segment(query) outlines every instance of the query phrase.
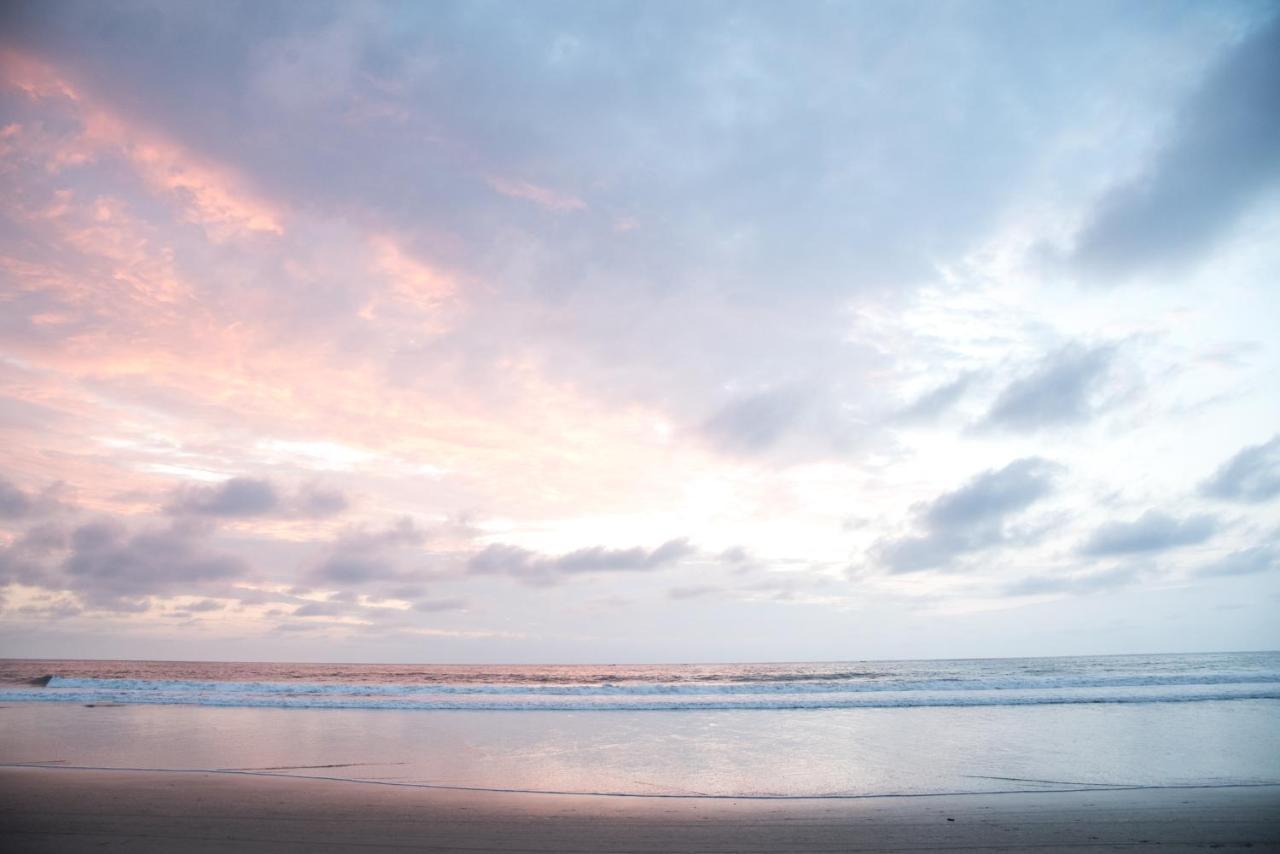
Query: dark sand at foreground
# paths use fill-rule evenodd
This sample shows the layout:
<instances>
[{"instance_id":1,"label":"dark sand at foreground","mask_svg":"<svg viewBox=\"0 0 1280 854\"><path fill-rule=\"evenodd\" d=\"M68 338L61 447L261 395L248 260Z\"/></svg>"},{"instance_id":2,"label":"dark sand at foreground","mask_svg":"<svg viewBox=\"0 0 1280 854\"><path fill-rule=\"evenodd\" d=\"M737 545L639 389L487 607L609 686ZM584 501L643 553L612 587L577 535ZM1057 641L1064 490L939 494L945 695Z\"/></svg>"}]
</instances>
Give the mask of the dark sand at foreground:
<instances>
[{"instance_id":1,"label":"dark sand at foreground","mask_svg":"<svg viewBox=\"0 0 1280 854\"><path fill-rule=\"evenodd\" d=\"M1002 851L1231 850L1280 851L1280 786L787 800L621 798L442 790L338 781L202 772L109 771L11 767L0 769L0 846L6 851L366 851L394 849L481 852L671 852Z\"/></svg>"}]
</instances>

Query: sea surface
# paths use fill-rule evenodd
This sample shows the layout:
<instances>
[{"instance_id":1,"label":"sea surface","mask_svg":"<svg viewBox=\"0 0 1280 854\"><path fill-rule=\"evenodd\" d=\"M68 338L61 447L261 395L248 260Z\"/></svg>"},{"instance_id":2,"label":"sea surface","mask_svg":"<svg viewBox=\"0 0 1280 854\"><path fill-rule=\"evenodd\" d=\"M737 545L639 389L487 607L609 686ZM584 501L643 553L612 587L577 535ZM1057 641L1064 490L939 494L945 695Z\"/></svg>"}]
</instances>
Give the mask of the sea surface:
<instances>
[{"instance_id":1,"label":"sea surface","mask_svg":"<svg viewBox=\"0 0 1280 854\"><path fill-rule=\"evenodd\" d=\"M841 663L503 666L0 660L0 762L72 766L195 769L331 777L395 784L589 793L740 797L856 797L892 794L1197 785L1252 785L1280 783L1280 652L1218 654Z\"/></svg>"},{"instance_id":2,"label":"sea surface","mask_svg":"<svg viewBox=\"0 0 1280 854\"><path fill-rule=\"evenodd\" d=\"M427 665L15 660L0 661L0 703L21 701L301 708L539 711L670 711L708 709L829 709L1177 702L1280 698L1280 653L1254 653L963 660L758 664L570 665Z\"/></svg>"}]
</instances>

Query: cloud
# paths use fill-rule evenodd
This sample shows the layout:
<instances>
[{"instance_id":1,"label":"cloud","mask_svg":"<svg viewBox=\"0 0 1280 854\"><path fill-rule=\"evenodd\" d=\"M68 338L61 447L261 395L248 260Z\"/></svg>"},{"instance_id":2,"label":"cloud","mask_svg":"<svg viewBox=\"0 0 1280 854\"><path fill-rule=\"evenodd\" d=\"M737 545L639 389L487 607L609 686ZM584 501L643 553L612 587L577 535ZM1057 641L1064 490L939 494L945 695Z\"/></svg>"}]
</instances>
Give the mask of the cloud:
<instances>
[{"instance_id":1,"label":"cloud","mask_svg":"<svg viewBox=\"0 0 1280 854\"><path fill-rule=\"evenodd\" d=\"M626 549L610 549L599 546L584 548L555 557L548 557L520 547L504 544L493 544L472 556L467 565L469 572L476 575L497 574L509 575L529 584L543 586L557 583L566 575L603 572L642 572L662 569L697 551L686 539L672 539L651 550L638 547Z\"/></svg>"},{"instance_id":2,"label":"cloud","mask_svg":"<svg viewBox=\"0 0 1280 854\"><path fill-rule=\"evenodd\" d=\"M320 470L375 507L435 520L458 508L477 508L487 532L576 528L598 518L608 531L580 541L644 549L546 547L489 554L505 567L447 582L501 619L520 620L530 584L585 578L650 604L715 554L652 569L654 518L696 518L695 542L742 544L761 557L725 557L712 583L812 559L835 568L853 543L880 545L891 570L980 564L985 550L1028 543L1052 498L963 494L884 529L881 514L938 453L959 461L991 450L992 436L893 434L890 413L906 401L906 418L980 419L1004 391L989 426L1026 431L1095 415L1113 366L1076 365L1036 377L1039 348L1012 374L982 374L969 386L960 372L1051 334L1125 335L1171 310L1160 300L1085 305L1023 263L1023 242L1060 227L1090 185L1130 151L1130 128L1151 128L1204 50L1264 14L1258 5L1154 15L1144 8L1075 4L1049 15L999 15L967 7L939 16L856 4L741 5L730 27L712 4L612 5L606 14L583 14L572 5L516 5L495 16L435 3L411 13L380 5L211 7L103 2L7 4L4 37L43 67L42 93L6 87L0 157L14 190L4 194L3 277L1 387L26 399L13 476L72 477L89 505L140 514L158 476L237 472L241 485L201 480L172 497L174 520L227 523L226 540L268 574L251 594L200 582L199 596L260 596L291 611L303 594L391 612L443 600L435 582L492 542L444 532L371 528L328 541L327 525L274 523L342 513L344 492L302 486ZM62 579L57 531L46 553L32 535L4 570L15 576ZM1116 457L1114 437L1090 430L1087 444L1063 450L1094 475ZM1196 350L1194 338L1232 323L1181 324L1168 345ZM830 439L815 458L783 470L774 456ZM918 494L933 500L989 464L984 460ZM896 382L927 370L930 393L911 401ZM567 595L559 632L591 633ZM1052 453L1020 435L1000 460ZM1260 284L1231 280L1245 315ZM1142 461L1131 457L1102 475L1124 481ZM869 519L859 530L835 528L851 508ZM1223 275L1259 267L1244 256Z\"/></svg>"},{"instance_id":3,"label":"cloud","mask_svg":"<svg viewBox=\"0 0 1280 854\"><path fill-rule=\"evenodd\" d=\"M692 585L690 586L681 586L670 588L667 592L668 598L676 601L700 598L722 592L725 589L719 586L705 585Z\"/></svg>"},{"instance_id":4,"label":"cloud","mask_svg":"<svg viewBox=\"0 0 1280 854\"><path fill-rule=\"evenodd\" d=\"M137 175L158 195L163 196L176 206L182 219L201 226L214 242L254 233L283 234L279 211L247 189L242 178L224 165L210 162L155 128L117 112L91 94L91 89L69 79L39 56L1 45L0 68L4 82L34 101L50 101L62 107L74 109L81 121L82 130L72 150L57 152L58 167L83 165L104 156L114 156L129 162Z\"/></svg>"},{"instance_id":5,"label":"cloud","mask_svg":"<svg viewBox=\"0 0 1280 854\"><path fill-rule=\"evenodd\" d=\"M1140 579L1144 574L1144 569L1136 566L1122 566L1097 572L1072 575L1040 575L1027 577L1004 587L1003 592L1010 596L1030 596L1061 593L1084 594L1126 586Z\"/></svg>"},{"instance_id":6,"label":"cloud","mask_svg":"<svg viewBox=\"0 0 1280 854\"><path fill-rule=\"evenodd\" d=\"M702 431L718 447L732 452L753 453L764 451L777 444L804 414L809 396L804 390L794 386L784 386L737 398L726 404L703 423Z\"/></svg>"},{"instance_id":7,"label":"cloud","mask_svg":"<svg viewBox=\"0 0 1280 854\"><path fill-rule=\"evenodd\" d=\"M1098 527L1090 538L1082 544L1079 550L1082 555L1101 557L1161 551L1206 542L1220 529L1217 519L1211 515L1201 514L1180 519L1159 511L1148 510L1132 522L1109 522Z\"/></svg>"},{"instance_id":8,"label":"cloud","mask_svg":"<svg viewBox=\"0 0 1280 854\"><path fill-rule=\"evenodd\" d=\"M452 597L448 598L421 599L414 602L412 606L415 611L426 613L431 613L454 610L464 610L468 605L467 599Z\"/></svg>"},{"instance_id":9,"label":"cloud","mask_svg":"<svg viewBox=\"0 0 1280 854\"><path fill-rule=\"evenodd\" d=\"M269 481L240 477L236 477L215 486L190 486L180 490L168 507L168 511L175 514L200 515L229 518L263 516L274 512L281 503L275 488Z\"/></svg>"},{"instance_id":10,"label":"cloud","mask_svg":"<svg viewBox=\"0 0 1280 854\"><path fill-rule=\"evenodd\" d=\"M0 549L0 588L14 582L32 586L47 587L51 585L48 563L51 555L66 548L68 537L66 529L59 525L45 523L31 527L11 544Z\"/></svg>"},{"instance_id":11,"label":"cloud","mask_svg":"<svg viewBox=\"0 0 1280 854\"><path fill-rule=\"evenodd\" d=\"M1116 355L1115 346L1086 347L1074 343L1048 354L1033 371L1007 385L994 402L985 419L985 424L1015 431L1030 431L1083 421L1095 414L1102 406L1098 394Z\"/></svg>"},{"instance_id":12,"label":"cloud","mask_svg":"<svg viewBox=\"0 0 1280 854\"><path fill-rule=\"evenodd\" d=\"M312 485L305 486L292 495L283 495L270 480L241 477L235 477L216 485L200 486L187 486L177 491L166 508L172 515L206 516L220 518L248 518L268 516L286 516L306 518L323 518L339 514L348 507L348 501L341 492Z\"/></svg>"},{"instance_id":13,"label":"cloud","mask_svg":"<svg viewBox=\"0 0 1280 854\"><path fill-rule=\"evenodd\" d=\"M895 420L906 423L925 422L935 419L953 407L964 395L972 385L976 376L972 374L963 374L955 379L937 387L924 394L898 412Z\"/></svg>"},{"instance_id":14,"label":"cloud","mask_svg":"<svg viewBox=\"0 0 1280 854\"><path fill-rule=\"evenodd\" d=\"M525 181L492 177L487 181L495 191L505 196L521 199L532 202L548 210L559 213L586 210L587 204L575 196L557 191Z\"/></svg>"},{"instance_id":15,"label":"cloud","mask_svg":"<svg viewBox=\"0 0 1280 854\"><path fill-rule=\"evenodd\" d=\"M983 472L958 489L940 496L917 510L916 521L923 534L883 540L874 548L878 559L893 573L913 572L944 567L958 556L997 545L1013 538L1008 522L1036 502L1052 493L1059 466L1041 458L1032 457L1017 460L1000 469Z\"/></svg>"},{"instance_id":16,"label":"cloud","mask_svg":"<svg viewBox=\"0 0 1280 854\"><path fill-rule=\"evenodd\" d=\"M1245 447L1220 466L1217 470L1201 487L1202 493L1210 497L1234 501L1257 503L1270 500L1280 495L1280 433L1261 445Z\"/></svg>"},{"instance_id":17,"label":"cloud","mask_svg":"<svg viewBox=\"0 0 1280 854\"><path fill-rule=\"evenodd\" d=\"M311 602L300 606L292 612L292 616L299 617L309 617L318 616L327 617L344 615L350 611L351 607L348 603L329 601L323 602Z\"/></svg>"},{"instance_id":18,"label":"cloud","mask_svg":"<svg viewBox=\"0 0 1280 854\"><path fill-rule=\"evenodd\" d=\"M1172 137L1140 178L1113 188L1103 197L1077 237L1072 260L1083 273L1110 276L1187 262L1213 246L1280 178L1280 18L1276 18L1248 34L1212 69L1195 95L1182 107Z\"/></svg>"},{"instance_id":19,"label":"cloud","mask_svg":"<svg viewBox=\"0 0 1280 854\"><path fill-rule=\"evenodd\" d=\"M1026 458L1014 462L997 471L990 471L976 477L963 487L939 497L926 510L923 517L928 525L935 530L950 529L993 520L998 521L1010 514L1022 510L1051 491L1053 474L1058 467L1041 458Z\"/></svg>"},{"instance_id":20,"label":"cloud","mask_svg":"<svg viewBox=\"0 0 1280 854\"><path fill-rule=\"evenodd\" d=\"M721 565L728 568L736 575L741 575L753 572L760 568L760 563L749 550L742 546L737 545L724 549L715 557Z\"/></svg>"},{"instance_id":21,"label":"cloud","mask_svg":"<svg viewBox=\"0 0 1280 854\"><path fill-rule=\"evenodd\" d=\"M313 485L308 485L300 490L293 503L295 513L306 518L327 518L338 514L349 508L349 502L346 496L339 490L325 488Z\"/></svg>"},{"instance_id":22,"label":"cloud","mask_svg":"<svg viewBox=\"0 0 1280 854\"><path fill-rule=\"evenodd\" d=\"M397 547L407 547L420 545L427 540L427 532L410 517L406 516L398 519L391 525L379 530L356 529L343 534L336 543L336 550L347 554L358 553L363 554L374 553Z\"/></svg>"},{"instance_id":23,"label":"cloud","mask_svg":"<svg viewBox=\"0 0 1280 854\"><path fill-rule=\"evenodd\" d=\"M58 510L62 506L57 497L62 488L59 484L55 484L39 494L28 494L4 477L0 475L0 519L18 519L45 516Z\"/></svg>"},{"instance_id":24,"label":"cloud","mask_svg":"<svg viewBox=\"0 0 1280 854\"><path fill-rule=\"evenodd\" d=\"M1208 577L1249 575L1270 571L1280 566L1280 547L1273 543L1269 543L1233 552L1221 559L1202 566L1195 574Z\"/></svg>"},{"instance_id":25,"label":"cloud","mask_svg":"<svg viewBox=\"0 0 1280 854\"><path fill-rule=\"evenodd\" d=\"M379 530L354 530L344 533L330 546L329 554L305 575L310 583L321 585L363 586L375 582L406 582L416 580L421 573L401 569L397 557L398 551L423 545L427 538L426 532L409 517L403 517L387 528Z\"/></svg>"},{"instance_id":26,"label":"cloud","mask_svg":"<svg viewBox=\"0 0 1280 854\"><path fill-rule=\"evenodd\" d=\"M32 503L30 498L6 479L0 476L0 518L20 518L25 516L31 511Z\"/></svg>"},{"instance_id":27,"label":"cloud","mask_svg":"<svg viewBox=\"0 0 1280 854\"><path fill-rule=\"evenodd\" d=\"M320 584L361 585L374 581L402 579L402 575L393 562L379 556L340 554L329 556L308 574L309 581Z\"/></svg>"},{"instance_id":28,"label":"cloud","mask_svg":"<svg viewBox=\"0 0 1280 854\"><path fill-rule=\"evenodd\" d=\"M213 582L222 582L246 575L249 567L239 558L210 551L204 544L208 531L198 526L176 525L169 528L132 533L114 521L101 520L77 526L70 534L69 552L60 565L60 573L47 579L45 586L57 588L60 582L73 591L88 605L109 610L146 610L148 596L187 593Z\"/></svg>"},{"instance_id":29,"label":"cloud","mask_svg":"<svg viewBox=\"0 0 1280 854\"><path fill-rule=\"evenodd\" d=\"M18 613L43 620L59 620L78 616L84 612L84 608L73 602L62 601L48 604L27 605L17 609Z\"/></svg>"}]
</instances>

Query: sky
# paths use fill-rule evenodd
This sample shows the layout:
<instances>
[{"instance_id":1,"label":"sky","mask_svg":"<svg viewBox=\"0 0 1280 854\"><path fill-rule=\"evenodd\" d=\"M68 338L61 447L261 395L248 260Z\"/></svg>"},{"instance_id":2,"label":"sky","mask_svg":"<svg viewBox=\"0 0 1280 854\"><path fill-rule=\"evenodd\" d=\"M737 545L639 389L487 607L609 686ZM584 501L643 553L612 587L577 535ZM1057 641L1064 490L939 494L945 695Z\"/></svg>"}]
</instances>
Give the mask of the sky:
<instances>
[{"instance_id":1,"label":"sky","mask_svg":"<svg viewBox=\"0 0 1280 854\"><path fill-rule=\"evenodd\" d=\"M7 2L0 10L0 654L12 656L354 661L564 662L823 660L1280 649L1280 6L1273 2L493 3L62 2Z\"/></svg>"}]
</instances>

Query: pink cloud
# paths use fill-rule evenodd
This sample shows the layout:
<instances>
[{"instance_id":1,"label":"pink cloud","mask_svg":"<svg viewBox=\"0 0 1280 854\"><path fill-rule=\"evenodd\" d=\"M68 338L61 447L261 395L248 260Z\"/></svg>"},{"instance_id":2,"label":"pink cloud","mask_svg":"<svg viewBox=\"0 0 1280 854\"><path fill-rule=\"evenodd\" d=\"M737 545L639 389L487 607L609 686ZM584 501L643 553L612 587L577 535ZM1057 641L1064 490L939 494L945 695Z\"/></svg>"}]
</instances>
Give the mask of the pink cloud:
<instances>
[{"instance_id":1,"label":"pink cloud","mask_svg":"<svg viewBox=\"0 0 1280 854\"><path fill-rule=\"evenodd\" d=\"M586 203L578 197L521 180L515 180L498 177L490 177L487 182L491 188L502 195L532 202L546 209L559 213L583 210L587 208Z\"/></svg>"},{"instance_id":2,"label":"pink cloud","mask_svg":"<svg viewBox=\"0 0 1280 854\"><path fill-rule=\"evenodd\" d=\"M383 315L386 302L394 303L398 310L408 309L422 315L438 315L441 310L457 296L458 285L454 277L435 267L423 262L405 250L397 240L385 234L375 234L367 240L373 255L373 268L386 283L386 289L378 291L361 310L361 316L369 320Z\"/></svg>"},{"instance_id":3,"label":"pink cloud","mask_svg":"<svg viewBox=\"0 0 1280 854\"><path fill-rule=\"evenodd\" d=\"M0 50L0 77L6 87L24 93L31 101L52 102L81 120L81 132L72 139L62 141L49 160L48 168L55 171L113 155L126 159L151 191L178 205L185 220L201 226L215 241L250 233L283 234L283 215L277 206L255 194L233 170L202 157L154 130L127 121L71 84L51 65L35 57L10 49Z\"/></svg>"}]
</instances>

